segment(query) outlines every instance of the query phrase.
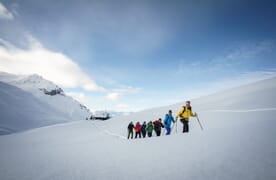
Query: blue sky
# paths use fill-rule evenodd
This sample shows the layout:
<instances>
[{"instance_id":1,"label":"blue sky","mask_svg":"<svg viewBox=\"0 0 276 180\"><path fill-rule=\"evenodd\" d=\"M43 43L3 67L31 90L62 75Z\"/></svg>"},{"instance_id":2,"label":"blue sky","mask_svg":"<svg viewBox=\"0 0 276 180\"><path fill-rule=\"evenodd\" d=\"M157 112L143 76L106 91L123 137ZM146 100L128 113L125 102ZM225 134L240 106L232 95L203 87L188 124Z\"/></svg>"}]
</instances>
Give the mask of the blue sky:
<instances>
[{"instance_id":1,"label":"blue sky","mask_svg":"<svg viewBox=\"0 0 276 180\"><path fill-rule=\"evenodd\" d=\"M121 111L136 111L153 107L166 105L190 99L257 80L276 76L276 1L263 0L265 1L243 0L168 1L156 0L139 1L119 0L74 1L66 0L55 1L29 0L0 0L0 71L20 74L37 73L63 87L68 93L88 106L93 110L102 109L109 109Z\"/></svg>"}]
</instances>

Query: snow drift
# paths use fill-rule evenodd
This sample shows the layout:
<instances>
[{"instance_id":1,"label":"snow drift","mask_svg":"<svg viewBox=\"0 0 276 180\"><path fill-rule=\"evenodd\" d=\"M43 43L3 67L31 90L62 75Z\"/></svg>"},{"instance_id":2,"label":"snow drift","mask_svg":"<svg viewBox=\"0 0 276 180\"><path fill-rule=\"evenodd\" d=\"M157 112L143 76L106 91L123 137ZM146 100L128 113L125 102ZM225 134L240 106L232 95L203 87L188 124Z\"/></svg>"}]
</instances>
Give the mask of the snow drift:
<instances>
[{"instance_id":1,"label":"snow drift","mask_svg":"<svg viewBox=\"0 0 276 180\"><path fill-rule=\"evenodd\" d=\"M41 128L21 133L0 137L0 172L2 180L59 179L159 179L191 179L195 180L248 179L276 179L276 155L275 131L276 123L275 118L276 114L276 78L273 78L208 96L192 100L193 111L197 112L205 130L201 131L195 119L190 119L190 134L181 134L181 125L178 121L178 134L174 129L172 135L142 139L126 140L126 129L129 121L147 121L162 118L169 109L173 110L174 116L183 103L165 107L156 108L132 114L128 116L115 117L113 121L83 121L63 124Z\"/></svg>"}]
</instances>

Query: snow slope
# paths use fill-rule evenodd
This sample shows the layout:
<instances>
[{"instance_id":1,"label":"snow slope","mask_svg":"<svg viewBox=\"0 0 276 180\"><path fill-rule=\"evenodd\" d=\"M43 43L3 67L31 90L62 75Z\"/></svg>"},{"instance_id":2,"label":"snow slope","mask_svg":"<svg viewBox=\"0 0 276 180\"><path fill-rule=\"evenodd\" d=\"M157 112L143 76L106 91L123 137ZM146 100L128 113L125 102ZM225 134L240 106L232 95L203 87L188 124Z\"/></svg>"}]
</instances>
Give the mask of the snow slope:
<instances>
[{"instance_id":1,"label":"snow slope","mask_svg":"<svg viewBox=\"0 0 276 180\"><path fill-rule=\"evenodd\" d=\"M0 81L4 82L17 87L25 91L30 93L55 109L65 114L69 114L71 120L85 120L86 118L91 116L91 114L90 110L80 103L69 96L66 95L61 88L53 83L53 82L46 80L41 76L35 74L31 75L15 75L2 72L0 72ZM63 91L59 94L53 95L49 95L45 94L45 91L50 92L55 90L59 90Z\"/></svg>"},{"instance_id":2,"label":"snow slope","mask_svg":"<svg viewBox=\"0 0 276 180\"><path fill-rule=\"evenodd\" d=\"M40 128L22 133L14 134L0 137L0 170L1 180L60 179L152 179L186 179L201 180L241 179L250 180L265 179L269 180L276 179L276 145L275 141L276 133L275 129L276 125L276 78L273 78L212 95L192 100L193 110L197 112L204 127L204 131L201 131L195 118L190 121L190 134L181 134L181 124L178 122L178 134L174 129L172 135L142 139L126 140L126 127L130 120L136 121L153 120L163 116L171 108L175 114L183 103L176 104L171 106L156 108L132 114L128 116L117 117L112 121L81 121Z\"/></svg>"},{"instance_id":3,"label":"snow slope","mask_svg":"<svg viewBox=\"0 0 276 180\"><path fill-rule=\"evenodd\" d=\"M68 115L58 111L49 105L43 102L31 94L16 87L2 82L0 82L0 118L1 116L0 123L0 135L5 134L22 131L34 128L50 125L58 123L63 123L68 121L71 119Z\"/></svg>"},{"instance_id":4,"label":"snow slope","mask_svg":"<svg viewBox=\"0 0 276 180\"><path fill-rule=\"evenodd\" d=\"M24 76L19 76L0 72L0 135L5 134L22 131L25 130L53 124L86 119L86 117L90 117L92 113L86 107L64 93L63 90L51 82L44 79L40 76L36 75ZM58 93L54 95L50 95L51 92Z\"/></svg>"}]
</instances>

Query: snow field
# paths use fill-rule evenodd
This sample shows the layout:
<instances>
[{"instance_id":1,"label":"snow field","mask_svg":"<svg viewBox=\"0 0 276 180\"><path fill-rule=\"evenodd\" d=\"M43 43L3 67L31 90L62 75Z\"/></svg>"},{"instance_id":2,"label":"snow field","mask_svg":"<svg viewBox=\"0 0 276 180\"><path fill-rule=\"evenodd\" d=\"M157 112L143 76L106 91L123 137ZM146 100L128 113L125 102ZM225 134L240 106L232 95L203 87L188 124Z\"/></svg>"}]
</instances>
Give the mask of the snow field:
<instances>
[{"instance_id":1,"label":"snow field","mask_svg":"<svg viewBox=\"0 0 276 180\"><path fill-rule=\"evenodd\" d=\"M198 113L205 131L201 131L196 118L190 118L190 134L181 134L181 123L178 122L178 134L173 130L172 135L142 139L126 140L128 121L141 122L163 118L166 112L172 108L174 116L183 103L176 104L171 106L156 108L132 114L128 116L116 117L108 121L80 121L41 128L0 137L0 170L1 180L32 180L49 179L53 180L94 179L123 179L162 179L222 180L243 179L247 180L268 179L276 179L276 145L275 141L276 133L275 129L276 125L276 97L276 78L238 88L193 100L192 101L193 111Z\"/></svg>"}]
</instances>

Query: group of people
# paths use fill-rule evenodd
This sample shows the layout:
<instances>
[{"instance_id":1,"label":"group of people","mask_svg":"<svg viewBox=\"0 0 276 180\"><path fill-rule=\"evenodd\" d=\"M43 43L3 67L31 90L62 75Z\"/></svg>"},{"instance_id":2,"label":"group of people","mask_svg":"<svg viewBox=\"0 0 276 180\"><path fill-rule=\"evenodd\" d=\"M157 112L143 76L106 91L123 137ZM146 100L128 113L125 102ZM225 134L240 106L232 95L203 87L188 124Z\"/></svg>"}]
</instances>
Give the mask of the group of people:
<instances>
[{"instance_id":1,"label":"group of people","mask_svg":"<svg viewBox=\"0 0 276 180\"><path fill-rule=\"evenodd\" d=\"M151 121L147 123L145 121L141 126L140 122L137 122L134 126L133 122L130 122L128 126L128 140L129 138L133 139L133 128L135 132L135 138L139 137L140 139L141 137L145 138L147 134L148 137L152 137L153 129L158 137L159 136L161 135L161 128L164 128L164 126L162 122L161 118L153 122Z\"/></svg>"},{"instance_id":2,"label":"group of people","mask_svg":"<svg viewBox=\"0 0 276 180\"><path fill-rule=\"evenodd\" d=\"M138 122L134 125L132 121L129 123L128 128L128 140L129 138L133 139L134 132L135 130L135 138L141 138L141 137L145 138L147 134L148 137L152 137L153 130L155 131L156 135L156 136L160 136L162 131L162 127L166 129L166 135L170 135L171 134L172 124L176 123L179 117L181 119L180 120L183 125L183 131L181 132L185 133L189 132L189 117L196 117L197 115L198 114L192 112L192 107L191 109L190 101L186 101L186 105L182 107L181 108L177 114L175 119L172 114L172 110L169 110L167 114L166 114L163 123L161 117L157 120L148 122L148 124L145 120L142 125Z\"/></svg>"}]
</instances>

